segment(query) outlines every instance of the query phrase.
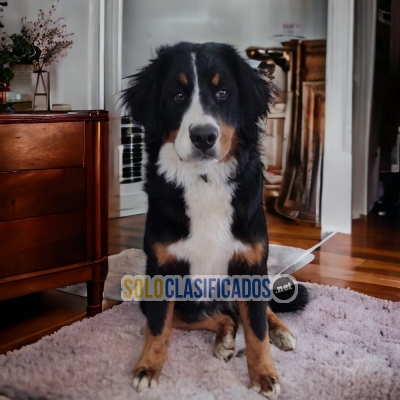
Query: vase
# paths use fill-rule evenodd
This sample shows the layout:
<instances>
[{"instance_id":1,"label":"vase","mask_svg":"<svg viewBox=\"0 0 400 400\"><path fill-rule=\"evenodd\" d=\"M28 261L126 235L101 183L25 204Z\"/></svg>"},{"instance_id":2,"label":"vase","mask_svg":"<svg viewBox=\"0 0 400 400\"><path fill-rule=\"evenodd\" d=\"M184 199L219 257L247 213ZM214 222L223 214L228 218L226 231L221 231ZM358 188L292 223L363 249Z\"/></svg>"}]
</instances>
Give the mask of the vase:
<instances>
[{"instance_id":1,"label":"vase","mask_svg":"<svg viewBox=\"0 0 400 400\"><path fill-rule=\"evenodd\" d=\"M35 90L34 91L33 106L33 110L45 110L50 111L50 83L49 72L41 70L42 71L32 71L36 75L36 79L34 79Z\"/></svg>"}]
</instances>

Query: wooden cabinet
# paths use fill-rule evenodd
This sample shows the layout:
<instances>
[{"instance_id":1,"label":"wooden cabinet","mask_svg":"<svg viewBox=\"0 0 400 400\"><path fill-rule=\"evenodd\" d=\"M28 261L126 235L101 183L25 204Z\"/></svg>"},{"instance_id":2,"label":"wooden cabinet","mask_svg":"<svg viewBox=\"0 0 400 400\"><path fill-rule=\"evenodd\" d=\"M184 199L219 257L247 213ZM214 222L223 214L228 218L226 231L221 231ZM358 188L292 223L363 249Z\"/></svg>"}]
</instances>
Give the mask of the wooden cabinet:
<instances>
[{"instance_id":1,"label":"wooden cabinet","mask_svg":"<svg viewBox=\"0 0 400 400\"><path fill-rule=\"evenodd\" d=\"M324 142L325 120L325 79L326 57L326 40L310 40L308 41L292 41L283 43L284 47L291 49L294 58L291 81L295 92L293 111L293 122L290 135L287 163L284 173L279 195L276 201L275 208L277 212L289 218L320 226L320 212L322 180L322 165Z\"/></svg>"},{"instance_id":2,"label":"wooden cabinet","mask_svg":"<svg viewBox=\"0 0 400 400\"><path fill-rule=\"evenodd\" d=\"M318 225L320 224L320 206L323 147L324 143L326 44L326 40L310 40L304 41L292 40L282 43L283 48L250 47L246 50L248 57L262 62L259 67L273 74L277 72L279 90L275 95L275 103L269 112L267 122L258 125L265 133L262 145L264 149L264 164L269 169L263 173L267 183L264 188L264 197L276 197L275 208L277 212L289 218Z\"/></svg>"},{"instance_id":3,"label":"wooden cabinet","mask_svg":"<svg viewBox=\"0 0 400 400\"><path fill-rule=\"evenodd\" d=\"M108 179L108 113L103 111L82 111L78 112L55 112L12 114L0 114L0 300L6 299L46 289L87 281L88 291L88 315L93 315L101 311L103 287L107 273Z\"/></svg>"}]
</instances>

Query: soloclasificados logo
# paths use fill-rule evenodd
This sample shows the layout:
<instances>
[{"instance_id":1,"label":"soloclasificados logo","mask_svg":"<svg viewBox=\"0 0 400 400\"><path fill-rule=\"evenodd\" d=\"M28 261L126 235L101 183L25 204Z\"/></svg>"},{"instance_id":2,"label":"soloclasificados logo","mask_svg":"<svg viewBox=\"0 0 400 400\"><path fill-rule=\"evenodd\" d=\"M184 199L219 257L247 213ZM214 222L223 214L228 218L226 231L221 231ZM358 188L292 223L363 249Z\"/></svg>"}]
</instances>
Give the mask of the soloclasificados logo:
<instances>
[{"instance_id":1,"label":"soloclasificados logo","mask_svg":"<svg viewBox=\"0 0 400 400\"><path fill-rule=\"evenodd\" d=\"M181 276L177 275L169 275L165 276L157 275L152 277L147 275L125 275L121 280L121 298L125 301L163 301L167 300L184 301L231 301L242 300L265 301L274 300L281 303L287 303L295 299L298 293L298 287L295 278L289 275L278 275L273 277L266 275L235 275L231 276L211 275L207 276L203 275L192 276L192 275ZM289 295L283 299L278 295L284 292Z\"/></svg>"}]
</instances>

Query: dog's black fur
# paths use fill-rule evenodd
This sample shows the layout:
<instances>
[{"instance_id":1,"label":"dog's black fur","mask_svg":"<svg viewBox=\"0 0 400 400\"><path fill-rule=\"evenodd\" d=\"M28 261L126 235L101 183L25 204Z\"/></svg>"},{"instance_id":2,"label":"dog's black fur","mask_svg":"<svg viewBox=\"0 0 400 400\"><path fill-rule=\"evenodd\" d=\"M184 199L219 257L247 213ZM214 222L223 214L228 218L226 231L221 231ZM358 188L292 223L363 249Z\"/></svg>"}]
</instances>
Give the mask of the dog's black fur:
<instances>
[{"instance_id":1,"label":"dog's black fur","mask_svg":"<svg viewBox=\"0 0 400 400\"><path fill-rule=\"evenodd\" d=\"M196 54L196 63L201 90L201 101L206 112L234 129L234 134L230 157L237 159L235 174L230 179L237 185L231 203L234 211L231 229L234 238L248 244L263 243L263 255L256 265L232 259L227 267L227 274L267 275L268 243L265 216L262 206L263 183L262 178L262 167L258 150L258 130L256 124L259 117L265 113L272 99L271 89L231 46L213 43L199 44L181 43L172 47L164 47L159 50L157 56L148 66L132 77L130 87L123 93L123 101L135 119L145 126L145 144L148 157L145 190L148 195L148 210L144 243L144 250L148 258L146 275L190 275L190 262L178 259L160 266L154 250L154 243L170 244L190 236L190 218L186 212L183 188L169 182L157 171L160 149L174 131L179 129L182 119L189 106L190 101L173 101L177 92L182 93L184 98L189 98L193 89L193 72L191 68L191 54ZM236 319L236 308L222 302L176 302L175 306L186 322L194 322L216 312L226 313ZM167 302L142 302L142 308L147 318L149 329L153 335L159 335L162 331L167 310ZM266 302L251 301L247 302L250 325L256 337L263 341L267 333ZM307 291L299 284L299 295L290 305L279 304L279 311L301 309L307 301ZM215 88L210 82L215 73L221 75L216 89L228 91L228 97L221 101L215 98ZM183 71L189 79L185 86L176 78ZM271 302L271 309L278 309L278 305Z\"/></svg>"}]
</instances>

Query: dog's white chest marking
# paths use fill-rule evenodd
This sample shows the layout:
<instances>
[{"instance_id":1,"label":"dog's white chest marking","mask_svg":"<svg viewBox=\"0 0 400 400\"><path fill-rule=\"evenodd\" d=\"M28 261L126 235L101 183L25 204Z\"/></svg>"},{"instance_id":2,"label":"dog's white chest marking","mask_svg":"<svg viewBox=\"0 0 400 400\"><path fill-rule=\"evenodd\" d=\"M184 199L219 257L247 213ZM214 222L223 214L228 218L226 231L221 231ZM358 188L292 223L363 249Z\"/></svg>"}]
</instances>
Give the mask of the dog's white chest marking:
<instances>
[{"instance_id":1,"label":"dog's white chest marking","mask_svg":"<svg viewBox=\"0 0 400 400\"><path fill-rule=\"evenodd\" d=\"M246 251L246 246L241 242L233 237L231 230L231 225L234 211L231 202L235 189L234 184L226 182L228 178L233 172L236 165L235 159L225 163L220 162L198 163L182 162L177 155L172 143L167 143L161 148L158 164L158 172L164 175L167 181L171 182L183 188L186 207L186 213L190 220L190 232L188 238L184 239L172 244L168 248L169 252L179 259L188 261L190 265L190 274L195 275L222 275L227 274L229 261L236 252ZM208 183L204 182L200 175L207 174Z\"/></svg>"}]
</instances>

